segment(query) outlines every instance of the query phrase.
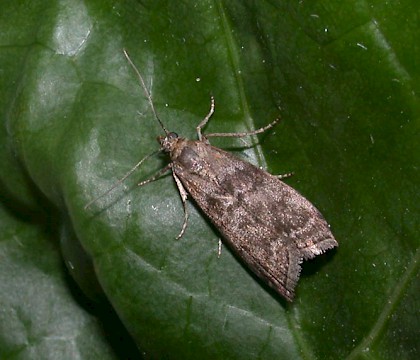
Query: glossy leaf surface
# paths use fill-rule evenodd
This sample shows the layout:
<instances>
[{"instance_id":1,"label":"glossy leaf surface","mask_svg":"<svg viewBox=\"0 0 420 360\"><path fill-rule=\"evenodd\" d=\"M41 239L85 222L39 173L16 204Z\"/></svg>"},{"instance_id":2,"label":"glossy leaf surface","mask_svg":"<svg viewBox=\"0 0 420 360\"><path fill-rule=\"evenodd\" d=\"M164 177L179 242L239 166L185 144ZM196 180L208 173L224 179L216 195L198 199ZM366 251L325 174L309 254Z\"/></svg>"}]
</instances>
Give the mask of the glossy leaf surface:
<instances>
[{"instance_id":1,"label":"glossy leaf surface","mask_svg":"<svg viewBox=\"0 0 420 360\"><path fill-rule=\"evenodd\" d=\"M110 340L70 290L57 251L59 243L69 272L95 305L108 300L145 357L172 359L288 359L418 358L419 159L419 48L418 5L414 0L397 2L316 1L312 2L280 1L123 1L33 1L27 4L4 1L0 15L1 167L2 201L6 212L4 216L0 273L3 279L0 300L5 315L1 322L1 350L11 359L54 358L49 333L68 339L74 330L92 337L83 336L85 344L73 343L81 358L129 358L129 340ZM232 139L211 139L214 145L225 148L273 173L296 173L286 181L314 203L328 220L341 247L304 265L295 303L288 305L252 275L225 246L218 257L218 233L193 204L189 205L191 216L185 237L175 240L184 219L179 195L170 175L138 189L136 183L151 176L168 161L159 155L146 163L123 185L85 210L83 205L104 192L145 155L158 148L155 137L162 134L134 74L121 51L126 48L150 87L156 108L166 127L185 137L195 138L195 127L208 112L210 94L216 98L216 111L206 132L236 132L259 128L280 115L283 121L275 129L245 143ZM20 218L42 213L42 219L58 219L45 229ZM65 314L70 318L71 329L56 327ZM45 345L45 353L33 346L33 339ZM43 329L34 336L31 323ZM23 294L19 305L11 300ZM55 291L48 297L44 287Z\"/></svg>"}]
</instances>

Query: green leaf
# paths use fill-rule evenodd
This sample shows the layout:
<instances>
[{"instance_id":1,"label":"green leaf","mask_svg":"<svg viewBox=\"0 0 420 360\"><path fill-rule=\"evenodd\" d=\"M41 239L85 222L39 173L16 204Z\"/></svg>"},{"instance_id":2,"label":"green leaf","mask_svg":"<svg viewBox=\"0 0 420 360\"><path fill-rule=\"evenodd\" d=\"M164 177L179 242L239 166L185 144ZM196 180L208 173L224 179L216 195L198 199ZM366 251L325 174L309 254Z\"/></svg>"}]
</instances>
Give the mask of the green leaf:
<instances>
[{"instance_id":1,"label":"green leaf","mask_svg":"<svg viewBox=\"0 0 420 360\"><path fill-rule=\"evenodd\" d=\"M123 342L124 350L118 342L124 337L125 329L119 325L112 310L84 300L80 292L70 279L64 268L56 239L55 220L40 216L22 217L7 208L1 201L0 207L0 228L2 236L0 244L0 359L117 359L130 352L136 357L137 351L127 336ZM97 315L107 315L107 321L100 321Z\"/></svg>"},{"instance_id":2,"label":"green leaf","mask_svg":"<svg viewBox=\"0 0 420 360\"><path fill-rule=\"evenodd\" d=\"M111 337L103 336L97 322L70 293L71 283L64 275L57 251L60 242L65 264L95 309L102 309L101 301L109 301L142 353L151 358L214 359L257 359L415 358L419 357L417 311L418 307L419 209L419 73L418 68L420 31L417 25L420 10L414 1L356 3L352 1L228 1L125 1L49 1L20 4L5 2L1 11L0 54L1 160L2 203L14 212L3 216L4 236L0 274L3 288L0 297L5 316L0 333L1 349L8 358L48 358L55 350L49 339L74 339L74 331L83 336L83 345L73 344L82 358L130 358L114 331ZM274 173L296 173L288 182L321 209L341 247L305 264L294 304L287 304L253 275L225 246L218 257L218 233L194 205L189 203L191 216L184 237L175 241L183 220L181 201L170 175L138 189L135 183L150 177L168 161L156 155L121 186L85 210L84 205L103 193L143 157L159 147L154 138L163 134L122 51L124 47L145 77L160 118L169 130L194 139L196 126L209 110L211 94L216 98L216 111L205 132L241 132L264 126L280 115L283 123L257 138L247 140L250 147L235 139L212 139L212 143ZM47 216L60 221L46 228L20 218L43 210L42 196L55 206L47 208ZM18 305L12 303L19 289L23 295ZM72 358L63 344L60 358ZM70 330L56 325L68 318ZM43 267L48 270L50 286L43 277ZM93 312L106 321L105 310ZM25 317L12 317L14 309ZM40 329L32 333L28 322Z\"/></svg>"}]
</instances>

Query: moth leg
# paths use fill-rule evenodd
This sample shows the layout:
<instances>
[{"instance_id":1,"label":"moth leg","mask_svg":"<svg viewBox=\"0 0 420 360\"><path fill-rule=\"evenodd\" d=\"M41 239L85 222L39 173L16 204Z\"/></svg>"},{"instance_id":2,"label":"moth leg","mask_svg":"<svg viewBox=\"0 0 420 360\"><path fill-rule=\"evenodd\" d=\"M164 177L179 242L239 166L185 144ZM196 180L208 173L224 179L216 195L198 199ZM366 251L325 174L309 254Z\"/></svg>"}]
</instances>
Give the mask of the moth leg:
<instances>
[{"instance_id":1,"label":"moth leg","mask_svg":"<svg viewBox=\"0 0 420 360\"><path fill-rule=\"evenodd\" d=\"M276 125L280 120L279 118L278 118L274 120L274 121L263 127L249 132L229 133L214 133L206 134L205 137L241 137L250 136L265 132L266 131Z\"/></svg>"},{"instance_id":2,"label":"moth leg","mask_svg":"<svg viewBox=\"0 0 420 360\"><path fill-rule=\"evenodd\" d=\"M275 175L277 178L281 180L282 179L288 178L293 176L295 174L292 172L289 173L277 175Z\"/></svg>"},{"instance_id":3,"label":"moth leg","mask_svg":"<svg viewBox=\"0 0 420 360\"><path fill-rule=\"evenodd\" d=\"M99 196L95 198L85 205L84 209L86 210L88 208L94 203L98 201L101 198L105 196L115 189L115 188L121 184L137 169L141 166L143 162L152 156L160 151L161 150L159 150L147 155L144 157L132 168L121 178L115 183L106 191Z\"/></svg>"},{"instance_id":4,"label":"moth leg","mask_svg":"<svg viewBox=\"0 0 420 360\"><path fill-rule=\"evenodd\" d=\"M222 257L221 256L222 248L222 241L219 237L218 246L218 258Z\"/></svg>"},{"instance_id":5,"label":"moth leg","mask_svg":"<svg viewBox=\"0 0 420 360\"><path fill-rule=\"evenodd\" d=\"M202 141L203 137L202 133L201 132L202 128L206 125L213 114L214 113L215 105L214 97L212 95L211 98L211 103L209 112L206 117L202 120L196 128L197 133L199 141Z\"/></svg>"},{"instance_id":6,"label":"moth leg","mask_svg":"<svg viewBox=\"0 0 420 360\"><path fill-rule=\"evenodd\" d=\"M183 206L184 212L184 219L183 224L181 230L179 234L176 238L177 240L181 238L185 232L188 220L188 210L186 202L187 198L187 192L183 186L181 182L174 172L173 171L173 176L179 191L181 198Z\"/></svg>"},{"instance_id":7,"label":"moth leg","mask_svg":"<svg viewBox=\"0 0 420 360\"><path fill-rule=\"evenodd\" d=\"M147 184L154 181L160 177L171 168L172 168L172 163L171 163L166 166L158 171L155 175L150 178L143 181L137 184L139 187Z\"/></svg>"}]
</instances>

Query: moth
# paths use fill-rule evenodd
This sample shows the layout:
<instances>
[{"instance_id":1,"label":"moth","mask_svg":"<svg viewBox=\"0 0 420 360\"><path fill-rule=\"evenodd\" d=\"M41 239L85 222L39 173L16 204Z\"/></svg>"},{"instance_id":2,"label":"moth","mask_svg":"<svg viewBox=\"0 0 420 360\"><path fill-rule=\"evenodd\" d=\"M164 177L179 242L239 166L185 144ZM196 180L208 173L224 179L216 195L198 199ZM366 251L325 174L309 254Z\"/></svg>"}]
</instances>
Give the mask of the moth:
<instances>
[{"instance_id":1,"label":"moth","mask_svg":"<svg viewBox=\"0 0 420 360\"><path fill-rule=\"evenodd\" d=\"M277 177L225 151L213 146L209 142L208 137L243 137L261 133L273 127L278 119L263 128L244 133L215 133L203 135L202 130L214 112L214 101L212 97L210 111L197 127L198 140L185 139L166 129L157 115L151 96L140 73L124 49L124 54L136 73L154 114L166 135L158 137L160 150L168 154L171 162L151 178L141 182L137 185L142 186L158 178L168 171L171 171L180 194L184 210L184 220L178 238L182 237L187 227L188 217L187 199L189 195L218 230L227 244L254 273L288 301L293 301L296 285L300 274L302 261L313 258L338 245L326 221L318 210L304 197ZM137 164L103 196L128 177L149 155Z\"/></svg>"}]
</instances>

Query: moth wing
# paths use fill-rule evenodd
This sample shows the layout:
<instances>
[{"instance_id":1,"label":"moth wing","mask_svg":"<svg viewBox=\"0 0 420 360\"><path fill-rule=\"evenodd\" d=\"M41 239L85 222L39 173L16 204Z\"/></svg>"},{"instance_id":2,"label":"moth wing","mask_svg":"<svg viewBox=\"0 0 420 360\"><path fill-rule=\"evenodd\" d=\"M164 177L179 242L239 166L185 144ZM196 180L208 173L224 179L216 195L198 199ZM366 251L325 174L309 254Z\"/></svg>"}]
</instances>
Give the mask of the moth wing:
<instances>
[{"instance_id":1,"label":"moth wing","mask_svg":"<svg viewBox=\"0 0 420 360\"><path fill-rule=\"evenodd\" d=\"M329 229L328 225L318 210L295 190L272 175L222 150L202 142L193 141L178 158L173 160L173 170L189 193L201 209L211 220L231 247L249 266L255 273L289 301L293 299L295 287L300 274L300 263L338 245Z\"/></svg>"}]
</instances>

